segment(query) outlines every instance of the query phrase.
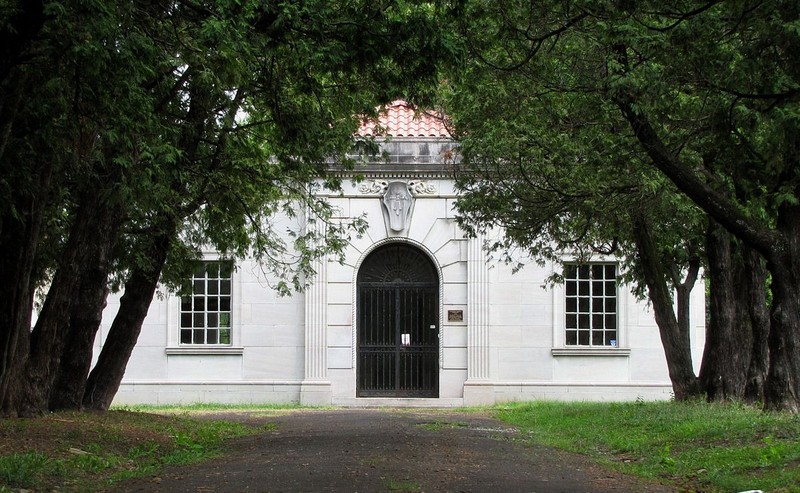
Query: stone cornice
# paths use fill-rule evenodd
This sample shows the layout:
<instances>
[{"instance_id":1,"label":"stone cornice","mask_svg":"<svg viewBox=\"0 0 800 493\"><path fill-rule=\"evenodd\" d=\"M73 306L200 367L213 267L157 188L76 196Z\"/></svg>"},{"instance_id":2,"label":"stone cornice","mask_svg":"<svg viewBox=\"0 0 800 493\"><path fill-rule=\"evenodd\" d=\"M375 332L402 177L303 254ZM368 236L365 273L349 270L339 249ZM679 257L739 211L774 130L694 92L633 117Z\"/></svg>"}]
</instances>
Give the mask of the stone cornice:
<instances>
[{"instance_id":1,"label":"stone cornice","mask_svg":"<svg viewBox=\"0 0 800 493\"><path fill-rule=\"evenodd\" d=\"M329 175L339 178L351 178L359 176L370 178L374 177L397 178L412 178L421 179L425 178L432 179L453 179L453 171L451 168L442 166L408 166L392 165L360 167L351 170L337 169L333 168L329 169Z\"/></svg>"}]
</instances>

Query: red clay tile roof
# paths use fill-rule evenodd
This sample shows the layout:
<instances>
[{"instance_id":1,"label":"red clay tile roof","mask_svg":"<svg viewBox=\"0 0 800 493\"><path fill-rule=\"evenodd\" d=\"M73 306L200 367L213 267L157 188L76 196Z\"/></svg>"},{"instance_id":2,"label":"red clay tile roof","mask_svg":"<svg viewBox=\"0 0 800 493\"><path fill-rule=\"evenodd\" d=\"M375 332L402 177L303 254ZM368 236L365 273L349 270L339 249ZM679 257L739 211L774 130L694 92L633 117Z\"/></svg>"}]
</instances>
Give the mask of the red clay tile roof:
<instances>
[{"instance_id":1,"label":"red clay tile roof","mask_svg":"<svg viewBox=\"0 0 800 493\"><path fill-rule=\"evenodd\" d=\"M419 137L442 137L447 138L451 137L444 124L442 118L428 112L417 111L409 104L401 100L397 100L385 106L379 113L377 121L373 120L365 120L358 131L358 135L365 136ZM381 128L376 130L376 123Z\"/></svg>"}]
</instances>

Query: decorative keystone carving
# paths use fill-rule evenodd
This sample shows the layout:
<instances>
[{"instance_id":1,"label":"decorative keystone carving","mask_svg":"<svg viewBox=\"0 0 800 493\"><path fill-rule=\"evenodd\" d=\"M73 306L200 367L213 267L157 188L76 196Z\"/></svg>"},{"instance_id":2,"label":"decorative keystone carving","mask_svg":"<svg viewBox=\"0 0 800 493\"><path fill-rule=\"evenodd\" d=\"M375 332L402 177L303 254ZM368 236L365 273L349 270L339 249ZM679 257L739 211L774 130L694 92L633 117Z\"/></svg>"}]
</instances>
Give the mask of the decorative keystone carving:
<instances>
[{"instance_id":1,"label":"decorative keystone carving","mask_svg":"<svg viewBox=\"0 0 800 493\"><path fill-rule=\"evenodd\" d=\"M411 209L413 202L413 197L410 192L408 184L404 182L392 182L388 184L382 201L384 209L387 214L388 223L391 230L398 233L406 230L410 221Z\"/></svg>"},{"instance_id":2,"label":"decorative keystone carving","mask_svg":"<svg viewBox=\"0 0 800 493\"><path fill-rule=\"evenodd\" d=\"M412 209L414 197L420 195L431 195L437 193L436 186L422 180L398 181L392 181L376 179L359 185L358 189L359 193L367 195L376 195L381 194L385 221L389 229L394 232L400 233L406 230L410 223Z\"/></svg>"}]
</instances>

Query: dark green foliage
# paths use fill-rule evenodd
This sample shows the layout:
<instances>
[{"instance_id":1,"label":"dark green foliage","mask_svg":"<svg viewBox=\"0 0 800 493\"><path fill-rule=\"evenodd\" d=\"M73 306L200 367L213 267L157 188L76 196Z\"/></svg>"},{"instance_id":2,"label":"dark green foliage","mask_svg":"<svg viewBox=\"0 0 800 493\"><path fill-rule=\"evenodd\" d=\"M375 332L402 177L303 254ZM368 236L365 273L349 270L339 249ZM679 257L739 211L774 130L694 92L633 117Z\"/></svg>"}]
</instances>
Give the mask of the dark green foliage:
<instances>
[{"instance_id":1,"label":"dark green foliage","mask_svg":"<svg viewBox=\"0 0 800 493\"><path fill-rule=\"evenodd\" d=\"M1 276L21 281L4 292L5 311L19 314L2 322L3 356L0 386L6 412L38 412L45 395L39 395L22 411L17 404L24 394L48 394L62 348L75 342L63 324L72 302L56 294L71 292L71 283L87 283L90 268L79 260L77 235L89 236L109 260L91 267L95 286L109 277L117 287L134 279L142 292L138 304L149 303L151 286L158 280L175 287L205 247L234 258L252 254L282 281L276 286L283 294L302 287L313 274L313 259L342 251L348 235L361 229L361 222L333 222L331 209L313 194L323 186L335 189L337 182L324 176L331 159L347 165L360 115L373 114L377 105L398 97L424 99L435 84L436 68L427 62L441 47L435 6L416 2L313 2L268 4L253 1L191 2L64 1L16 2L0 10L1 61L0 100L0 249L10 266L0 266ZM91 209L100 218L114 217L116 228L103 235L77 229L76 212ZM50 287L45 303L52 305L38 322L30 344L28 336L32 286ZM29 388L5 389L25 372L31 377ZM130 316L126 326L135 326L140 315Z\"/></svg>"},{"instance_id":2,"label":"dark green foliage","mask_svg":"<svg viewBox=\"0 0 800 493\"><path fill-rule=\"evenodd\" d=\"M797 299L800 226L798 219L800 126L798 60L794 54L800 45L797 2L681 2L667 6L657 2L463 2L458 2L453 18L469 57L451 76L446 103L463 144L464 168L460 184L466 193L459 206L467 231L480 232L496 224L509 227L492 245L500 251L519 245L539 258L559 260L562 249L573 250L580 259L588 253L624 252L634 261L627 273L642 286L649 269L651 281L663 277L676 286L683 281L676 274L698 264L708 216L767 259L773 281L771 380L768 407L797 409L800 401L800 348L795 342L800 326L800 304ZM646 261L630 229L637 216L655 241L661 266Z\"/></svg>"}]
</instances>

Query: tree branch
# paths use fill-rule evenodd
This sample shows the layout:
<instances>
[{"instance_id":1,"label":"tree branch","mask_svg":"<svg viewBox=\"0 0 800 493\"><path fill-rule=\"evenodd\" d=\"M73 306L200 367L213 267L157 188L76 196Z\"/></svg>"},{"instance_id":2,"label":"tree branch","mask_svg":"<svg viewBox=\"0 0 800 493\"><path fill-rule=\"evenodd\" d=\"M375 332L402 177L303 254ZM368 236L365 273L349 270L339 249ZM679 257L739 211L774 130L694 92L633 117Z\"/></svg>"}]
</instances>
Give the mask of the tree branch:
<instances>
[{"instance_id":1,"label":"tree branch","mask_svg":"<svg viewBox=\"0 0 800 493\"><path fill-rule=\"evenodd\" d=\"M634 98L628 94L621 94L613 98L624 116L631 126L636 137L656 167L663 173L685 194L719 223L733 234L741 238L766 257L770 257L776 244L782 241L781 236L761 223L746 216L741 210L738 204L703 181L683 162L668 149L644 114L636 107Z\"/></svg>"}]
</instances>

